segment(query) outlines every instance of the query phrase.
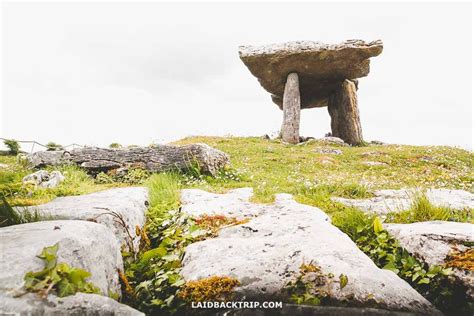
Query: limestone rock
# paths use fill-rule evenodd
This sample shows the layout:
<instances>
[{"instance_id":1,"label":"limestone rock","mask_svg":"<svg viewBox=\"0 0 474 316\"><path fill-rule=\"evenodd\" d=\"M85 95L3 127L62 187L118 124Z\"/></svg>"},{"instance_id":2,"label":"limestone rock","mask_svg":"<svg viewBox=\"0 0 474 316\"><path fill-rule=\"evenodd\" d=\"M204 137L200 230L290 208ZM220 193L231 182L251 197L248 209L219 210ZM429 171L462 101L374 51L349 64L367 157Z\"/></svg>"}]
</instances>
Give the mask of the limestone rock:
<instances>
[{"instance_id":1,"label":"limestone rock","mask_svg":"<svg viewBox=\"0 0 474 316\"><path fill-rule=\"evenodd\" d=\"M463 223L440 221L432 221L428 222L422 222L407 224L384 224L384 228L395 238L400 242L400 245L412 254L430 265L445 265L447 256L455 250L463 252L469 249L473 249L474 239L474 225L470 223ZM468 289L468 293L474 304L474 271L455 269L454 276Z\"/></svg>"},{"instance_id":2,"label":"limestone rock","mask_svg":"<svg viewBox=\"0 0 474 316\"><path fill-rule=\"evenodd\" d=\"M84 221L43 221L0 228L0 293L10 296L23 292L24 276L27 272L41 270L45 267L43 261L36 257L45 247L59 243L58 262L65 262L71 266L83 269L90 272L91 276L88 280L98 287L104 295L108 295L109 291L120 294L120 286L117 269L123 270L123 264L120 249L114 236L109 229L102 225Z\"/></svg>"},{"instance_id":3,"label":"limestone rock","mask_svg":"<svg viewBox=\"0 0 474 316\"><path fill-rule=\"evenodd\" d=\"M439 314L429 302L391 271L379 269L365 254L361 252L348 236L329 223L327 216L320 210L314 207L304 206L294 201L289 194L277 194L275 203L270 205L261 205L248 202L245 198L236 199L234 192L220 196L214 196L214 200L225 200L228 195L231 201L230 207L243 213L253 208L261 211L260 215L246 223L221 230L218 237L195 243L188 246L184 257L182 274L186 280L195 280L215 275L235 277L242 283L236 290L238 296L251 300L281 299L285 297L284 286L298 276L300 264L311 262L321 268L322 273L326 274L332 273L336 279L342 274L348 277L348 284L341 289L339 283L326 280L323 288L327 289L333 302L339 302L345 305L362 307L367 306L397 311L401 310L433 315ZM202 213L219 212L214 205L206 209L206 203L210 196L204 195L202 201L195 195L194 206L201 206L193 210ZM228 215L226 208L222 207L223 214ZM183 210L186 210L186 201L183 201Z\"/></svg>"},{"instance_id":4,"label":"limestone rock","mask_svg":"<svg viewBox=\"0 0 474 316\"><path fill-rule=\"evenodd\" d=\"M314 152L322 154L328 154L339 155L343 154L343 151L339 149L327 148L318 148L314 150L316 151Z\"/></svg>"},{"instance_id":5,"label":"limestone rock","mask_svg":"<svg viewBox=\"0 0 474 316\"><path fill-rule=\"evenodd\" d=\"M216 175L218 171L230 163L228 155L205 144L192 144L183 146L165 145L156 145L152 147L138 147L114 149L106 148L96 148L88 147L77 149L70 151L47 151L37 152L25 156L26 161L31 167L38 168L51 165L76 164L91 173L96 173L124 167L140 167L152 172L158 172L174 170L187 170L195 164L199 166L201 172L212 175Z\"/></svg>"},{"instance_id":6,"label":"limestone rock","mask_svg":"<svg viewBox=\"0 0 474 316\"><path fill-rule=\"evenodd\" d=\"M271 205L251 203L249 199L253 196L253 192L252 188L241 188L232 190L225 194L217 194L208 192L198 189L185 189L181 191L181 203L183 212L193 217L200 217L204 215L223 215L227 217L233 217L238 219L242 219L255 217L267 212L271 209L290 210L295 209L312 211L316 217L324 221L329 221L329 216L317 208L312 207L302 204L296 202L290 194L277 194L275 198L275 203Z\"/></svg>"},{"instance_id":7,"label":"limestone rock","mask_svg":"<svg viewBox=\"0 0 474 316\"><path fill-rule=\"evenodd\" d=\"M368 199L350 199L334 197L332 199L347 205L357 207L364 211L369 213L386 214L390 212L394 212L409 209L415 197L423 191L419 189L402 189L400 190L379 190L374 192L375 197ZM437 189L429 189L425 193L430 202L437 206L444 206L456 209L470 208L474 208L474 194L468 192L463 190Z\"/></svg>"},{"instance_id":8,"label":"limestone rock","mask_svg":"<svg viewBox=\"0 0 474 316\"><path fill-rule=\"evenodd\" d=\"M116 237L118 246L126 245L132 241L135 250L138 250L138 246L140 239L136 234L136 226L143 228L145 221L145 213L148 206L148 190L143 187L128 187L126 188L115 188L90 194L78 196L59 197L48 203L40 205L27 207L21 207L15 208L20 212L25 209L31 212L37 212L44 217L56 219L83 220L95 222L105 225L113 232ZM126 229L122 224L120 219L110 213L114 212L122 216ZM129 240L131 236L134 240Z\"/></svg>"},{"instance_id":9,"label":"limestone rock","mask_svg":"<svg viewBox=\"0 0 474 316\"><path fill-rule=\"evenodd\" d=\"M126 305L120 303L108 297L94 294L78 293L72 296L60 298L50 294L46 299L40 299L36 294L28 294L21 297L15 298L0 293L0 315L21 315L38 316L49 315L60 316L64 315L85 316L143 316L144 314Z\"/></svg>"},{"instance_id":10,"label":"limestone rock","mask_svg":"<svg viewBox=\"0 0 474 316\"><path fill-rule=\"evenodd\" d=\"M40 170L36 172L28 175L23 178L22 181L24 184L28 183L32 183L40 187L45 188L53 188L59 185L65 178L60 171L53 171L50 173L45 170Z\"/></svg>"},{"instance_id":11,"label":"limestone rock","mask_svg":"<svg viewBox=\"0 0 474 316\"><path fill-rule=\"evenodd\" d=\"M369 58L379 55L383 49L382 41L365 42L361 40L349 40L342 43L333 45L310 41L300 41L260 46L239 46L239 55L241 59L253 75L257 77L263 88L271 94L274 102L282 108L283 94L287 75L292 72L296 72L300 78L301 108L307 108L327 106L328 98L341 82L347 79L353 79L367 76L369 72Z\"/></svg>"},{"instance_id":12,"label":"limestone rock","mask_svg":"<svg viewBox=\"0 0 474 316\"><path fill-rule=\"evenodd\" d=\"M349 146L340 138L331 136L327 136L321 139L320 140L325 143L341 145L342 146Z\"/></svg>"}]
</instances>

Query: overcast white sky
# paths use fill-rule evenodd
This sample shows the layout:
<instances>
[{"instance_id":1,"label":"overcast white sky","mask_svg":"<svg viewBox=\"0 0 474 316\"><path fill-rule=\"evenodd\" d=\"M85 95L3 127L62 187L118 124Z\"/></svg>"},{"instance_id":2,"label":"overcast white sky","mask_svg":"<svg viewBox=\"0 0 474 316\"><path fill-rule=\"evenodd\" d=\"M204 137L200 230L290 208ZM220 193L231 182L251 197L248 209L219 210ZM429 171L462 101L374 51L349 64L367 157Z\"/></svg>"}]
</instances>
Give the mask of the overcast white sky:
<instances>
[{"instance_id":1,"label":"overcast white sky","mask_svg":"<svg viewBox=\"0 0 474 316\"><path fill-rule=\"evenodd\" d=\"M298 40L312 40L335 43L348 39L384 40L384 52L371 60L371 73L359 83L359 104L364 136L367 140L379 140L391 143L449 145L472 149L472 4L417 4L335 3L239 4L195 3L191 4L139 3L34 3L27 4L4 2L2 13L2 76L1 135L8 138L33 139L42 142L54 141L64 144L74 143L104 145L114 142L125 144L146 144L177 139L189 135L261 135L278 130L281 124L282 113L238 58L238 46L244 44L262 44ZM330 130L327 108L303 110L301 131L302 135L320 137Z\"/></svg>"}]
</instances>

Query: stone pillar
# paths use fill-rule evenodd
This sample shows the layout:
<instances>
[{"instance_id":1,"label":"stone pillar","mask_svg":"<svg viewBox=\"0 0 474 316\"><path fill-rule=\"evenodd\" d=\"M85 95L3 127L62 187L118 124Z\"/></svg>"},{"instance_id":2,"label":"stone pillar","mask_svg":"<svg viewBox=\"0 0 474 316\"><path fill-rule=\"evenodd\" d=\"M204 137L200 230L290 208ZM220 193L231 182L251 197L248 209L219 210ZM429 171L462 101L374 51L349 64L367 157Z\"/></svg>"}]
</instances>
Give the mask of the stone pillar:
<instances>
[{"instance_id":1,"label":"stone pillar","mask_svg":"<svg viewBox=\"0 0 474 316\"><path fill-rule=\"evenodd\" d=\"M285 86L283 98L283 121L281 130L281 134L282 140L288 143L295 144L299 142L300 111L300 95L298 73L291 73L287 76L287 80Z\"/></svg>"},{"instance_id":2,"label":"stone pillar","mask_svg":"<svg viewBox=\"0 0 474 316\"><path fill-rule=\"evenodd\" d=\"M339 137L347 143L353 145L359 145L363 140L358 107L356 88L354 82L346 79L341 84L336 90L334 94L329 98L328 107L328 111L331 117L331 124L332 136Z\"/></svg>"}]
</instances>

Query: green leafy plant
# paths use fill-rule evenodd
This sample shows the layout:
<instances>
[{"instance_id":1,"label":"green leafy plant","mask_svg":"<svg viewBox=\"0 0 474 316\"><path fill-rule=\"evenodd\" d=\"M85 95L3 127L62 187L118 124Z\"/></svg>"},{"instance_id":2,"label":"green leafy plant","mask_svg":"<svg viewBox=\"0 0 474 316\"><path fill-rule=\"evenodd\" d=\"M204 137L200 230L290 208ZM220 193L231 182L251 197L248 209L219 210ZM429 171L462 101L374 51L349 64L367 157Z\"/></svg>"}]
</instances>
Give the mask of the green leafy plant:
<instances>
[{"instance_id":1,"label":"green leafy plant","mask_svg":"<svg viewBox=\"0 0 474 316\"><path fill-rule=\"evenodd\" d=\"M74 268L65 263L57 263L57 252L59 248L59 244L56 243L55 245L43 248L42 252L37 256L44 261L45 266L43 270L32 272L27 272L24 277L24 287L26 291L38 293L41 297L46 297L52 290L57 296L62 297L72 295L78 292L91 293L100 293L100 289L95 286L91 283L85 280L90 277L90 273L84 270L78 268Z\"/></svg>"},{"instance_id":2,"label":"green leafy plant","mask_svg":"<svg viewBox=\"0 0 474 316\"><path fill-rule=\"evenodd\" d=\"M467 304L466 292L459 286L453 288L453 280L451 277L452 272L451 268L435 265L430 266L414 257L410 253L400 246L398 242L384 229L381 221L378 217L366 215L362 211L352 208L345 212L340 212L333 215L332 219L334 224L351 237L362 251L371 258L378 267L392 271L397 274L441 310L458 312L460 314L464 314L470 308Z\"/></svg>"},{"instance_id":3,"label":"green leafy plant","mask_svg":"<svg viewBox=\"0 0 474 316\"><path fill-rule=\"evenodd\" d=\"M154 174L146 183L150 191L150 207L148 212L146 228L150 242L149 250L140 253L137 260L125 260L126 270L123 278L129 285L130 290L125 297L125 301L148 314L173 314L185 307L185 302L178 295L185 282L179 273L181 268L181 261L184 255L184 250L187 245L206 233L198 227L193 220L181 212L179 208L179 175L172 173Z\"/></svg>"},{"instance_id":4,"label":"green leafy plant","mask_svg":"<svg viewBox=\"0 0 474 316\"><path fill-rule=\"evenodd\" d=\"M54 142L48 142L46 145L46 150L49 151L53 151L64 150L64 147L61 145Z\"/></svg>"},{"instance_id":5,"label":"green leafy plant","mask_svg":"<svg viewBox=\"0 0 474 316\"><path fill-rule=\"evenodd\" d=\"M4 141L4 145L9 149L9 153L12 155L16 155L18 154L20 150L20 146L18 142L18 141L11 139L7 139L5 140Z\"/></svg>"}]
</instances>

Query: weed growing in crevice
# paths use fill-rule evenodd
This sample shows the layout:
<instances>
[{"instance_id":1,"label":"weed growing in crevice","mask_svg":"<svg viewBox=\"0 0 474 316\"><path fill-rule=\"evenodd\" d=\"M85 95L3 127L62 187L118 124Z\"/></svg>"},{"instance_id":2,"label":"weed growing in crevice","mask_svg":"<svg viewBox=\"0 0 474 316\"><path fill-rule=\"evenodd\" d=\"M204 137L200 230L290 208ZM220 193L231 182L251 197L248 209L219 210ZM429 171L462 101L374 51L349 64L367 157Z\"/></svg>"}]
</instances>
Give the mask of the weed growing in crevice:
<instances>
[{"instance_id":1,"label":"weed growing in crevice","mask_svg":"<svg viewBox=\"0 0 474 316\"><path fill-rule=\"evenodd\" d=\"M455 285L455 281L452 276L452 269L448 267L434 265L430 266L416 258L403 248L399 244L388 232L383 229L382 223L378 217L367 215L361 211L354 208L350 208L344 212L337 212L332 215L332 223L348 235L366 255L370 257L378 267L390 270L406 281L421 294L434 304L437 308L450 314L465 315L469 314L472 307L469 306L466 291L461 285Z\"/></svg>"},{"instance_id":2,"label":"weed growing in crevice","mask_svg":"<svg viewBox=\"0 0 474 316\"><path fill-rule=\"evenodd\" d=\"M323 273L320 267L310 262L301 264L299 273L295 280L290 281L285 288L289 297L289 301L296 304L313 305L324 305L332 290L332 283L339 283L339 289L343 289L348 284L349 280L347 276L343 274L339 275L338 280L335 280L333 273Z\"/></svg>"}]
</instances>

